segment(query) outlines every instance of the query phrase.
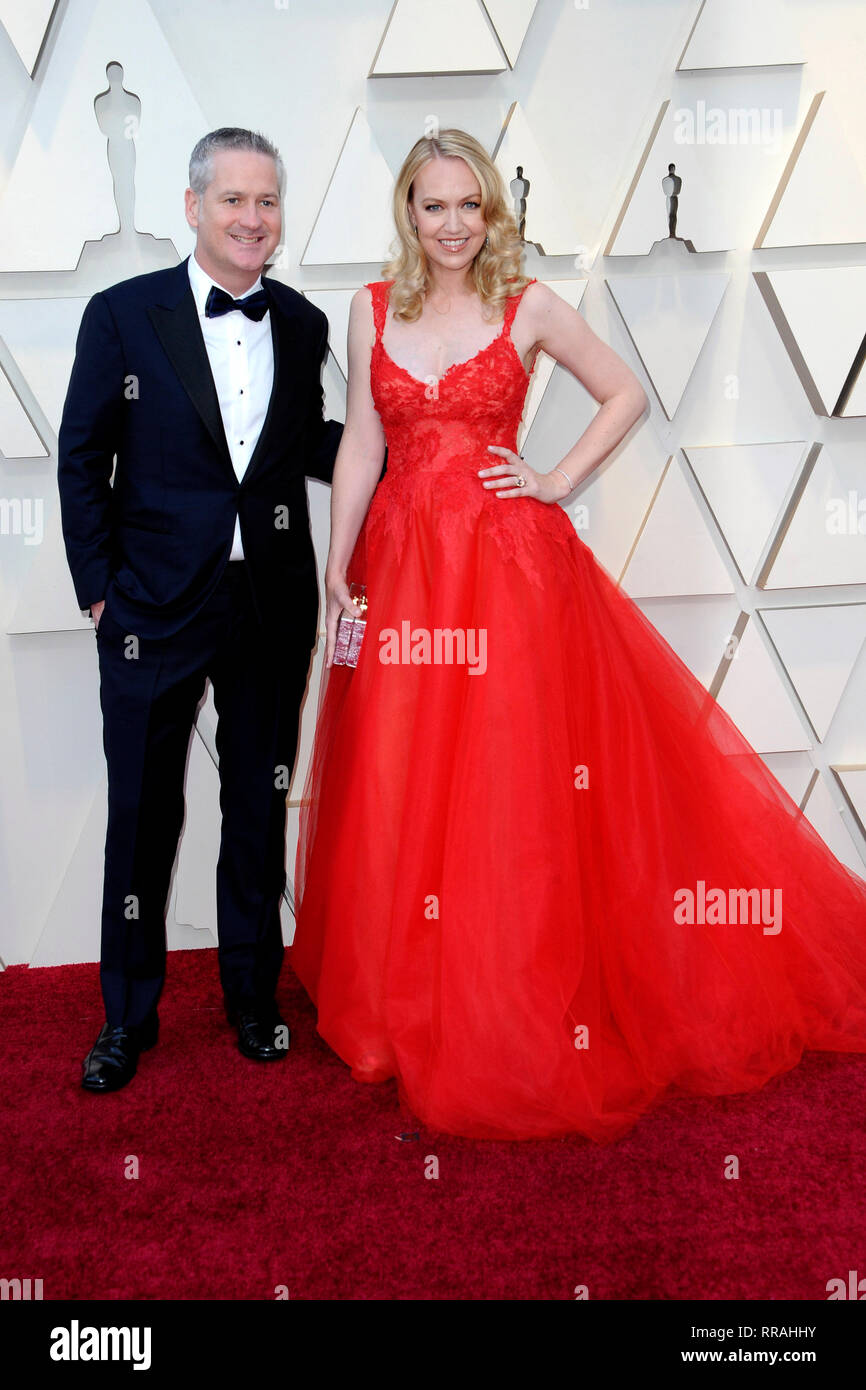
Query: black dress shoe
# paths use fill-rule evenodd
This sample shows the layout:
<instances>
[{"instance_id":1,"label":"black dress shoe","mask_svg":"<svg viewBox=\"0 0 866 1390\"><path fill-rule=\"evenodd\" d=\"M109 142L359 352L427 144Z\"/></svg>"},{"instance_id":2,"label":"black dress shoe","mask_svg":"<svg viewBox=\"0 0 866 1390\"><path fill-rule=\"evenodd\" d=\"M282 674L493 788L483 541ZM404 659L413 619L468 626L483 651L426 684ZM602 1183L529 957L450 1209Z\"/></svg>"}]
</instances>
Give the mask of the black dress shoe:
<instances>
[{"instance_id":1,"label":"black dress shoe","mask_svg":"<svg viewBox=\"0 0 866 1390\"><path fill-rule=\"evenodd\" d=\"M111 1026L107 1023L103 1025L96 1043L84 1060L83 1068L82 1087L93 1092L117 1091L126 1085L135 1075L140 1053L154 1047L157 1041L159 1025L158 1016L154 1013L140 1026Z\"/></svg>"},{"instance_id":2,"label":"black dress shoe","mask_svg":"<svg viewBox=\"0 0 866 1390\"><path fill-rule=\"evenodd\" d=\"M288 1027L275 1006L268 1008L256 1008L249 1006L232 1007L227 1005L227 1016L230 1023L238 1027L238 1047L243 1055L254 1060L271 1061L284 1058L289 1050L290 1036Z\"/></svg>"}]
</instances>

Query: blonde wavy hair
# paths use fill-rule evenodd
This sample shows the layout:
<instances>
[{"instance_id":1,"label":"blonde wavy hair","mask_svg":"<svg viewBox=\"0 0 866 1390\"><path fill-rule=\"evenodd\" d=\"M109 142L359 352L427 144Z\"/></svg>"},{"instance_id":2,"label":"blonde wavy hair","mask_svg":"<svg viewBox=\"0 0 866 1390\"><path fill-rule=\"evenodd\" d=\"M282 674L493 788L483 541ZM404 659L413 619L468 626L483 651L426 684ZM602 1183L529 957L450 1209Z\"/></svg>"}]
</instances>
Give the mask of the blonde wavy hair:
<instances>
[{"instance_id":1,"label":"blonde wavy hair","mask_svg":"<svg viewBox=\"0 0 866 1390\"><path fill-rule=\"evenodd\" d=\"M431 281L427 259L409 216L408 206L416 176L422 167L435 157L457 157L463 159L477 177L481 191L481 213L486 224L488 243L479 250L472 264L471 275L475 289L484 305L492 306L494 319L503 317L506 299L524 288L530 282L522 271L522 245L513 215L507 203L504 183L499 171L483 147L474 137L459 129L448 128L436 135L419 139L407 155L396 181L393 197L393 215L397 233L390 260L382 267L383 278L394 280L389 297L390 307L396 318L413 323L420 315Z\"/></svg>"}]
</instances>

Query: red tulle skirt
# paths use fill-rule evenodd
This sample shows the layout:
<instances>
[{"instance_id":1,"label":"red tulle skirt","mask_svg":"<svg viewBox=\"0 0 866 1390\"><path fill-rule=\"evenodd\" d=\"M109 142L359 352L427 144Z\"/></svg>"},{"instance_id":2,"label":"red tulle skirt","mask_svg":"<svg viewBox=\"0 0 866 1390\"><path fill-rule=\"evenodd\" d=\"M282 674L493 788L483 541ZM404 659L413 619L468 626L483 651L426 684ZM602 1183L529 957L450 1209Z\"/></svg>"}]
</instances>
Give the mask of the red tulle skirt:
<instances>
[{"instance_id":1,"label":"red tulle skirt","mask_svg":"<svg viewBox=\"0 0 866 1390\"><path fill-rule=\"evenodd\" d=\"M369 621L357 669L334 666L323 681L316 741L305 793L296 870L298 914L291 964L318 1007L318 1031L361 1080L398 1079L401 1095L421 1122L436 1130L480 1138L529 1138L578 1132L600 1142L615 1139L671 1088L709 1096L749 1091L796 1064L805 1049L866 1052L866 883L835 858L739 730L582 542L559 507L503 502L529 531L537 577L507 554L483 515L461 532L436 523L435 508L415 503L397 537L369 517L349 573L369 586Z\"/></svg>"}]
</instances>

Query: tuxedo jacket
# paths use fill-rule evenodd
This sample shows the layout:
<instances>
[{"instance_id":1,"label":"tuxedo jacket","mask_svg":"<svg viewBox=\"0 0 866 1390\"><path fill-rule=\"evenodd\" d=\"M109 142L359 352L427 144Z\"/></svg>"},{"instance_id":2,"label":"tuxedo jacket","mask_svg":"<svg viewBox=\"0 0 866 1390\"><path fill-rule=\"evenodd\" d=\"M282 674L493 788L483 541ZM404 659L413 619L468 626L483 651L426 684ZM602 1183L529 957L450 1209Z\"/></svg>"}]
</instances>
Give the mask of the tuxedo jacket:
<instances>
[{"instance_id":1,"label":"tuxedo jacket","mask_svg":"<svg viewBox=\"0 0 866 1390\"><path fill-rule=\"evenodd\" d=\"M264 424L242 480L236 477L225 435L216 391L185 261L177 267L135 277L94 295L83 314L60 430L58 475L64 540L79 606L86 608L100 599L128 632L156 638L178 632L204 604L216 586L228 560L237 516L259 618L282 640L313 647L317 630L318 591L305 484L307 475L329 482L343 425L323 419L322 365L327 351L328 321L322 312L290 287L264 278L274 353L273 387Z\"/></svg>"}]
</instances>

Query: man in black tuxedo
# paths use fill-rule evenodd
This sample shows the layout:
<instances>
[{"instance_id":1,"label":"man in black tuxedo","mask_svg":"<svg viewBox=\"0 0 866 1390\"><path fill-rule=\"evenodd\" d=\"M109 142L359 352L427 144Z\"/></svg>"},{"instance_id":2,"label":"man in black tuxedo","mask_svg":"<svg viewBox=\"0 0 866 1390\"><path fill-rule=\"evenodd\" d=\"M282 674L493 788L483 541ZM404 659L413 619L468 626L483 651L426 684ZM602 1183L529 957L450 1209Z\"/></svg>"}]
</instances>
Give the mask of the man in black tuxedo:
<instances>
[{"instance_id":1,"label":"man in black tuxedo","mask_svg":"<svg viewBox=\"0 0 866 1390\"><path fill-rule=\"evenodd\" d=\"M84 1064L83 1087L94 1092L117 1090L134 1076L140 1052L155 1045L166 955L165 907L184 811L183 779L194 716L209 676L217 710L222 835L217 870L219 965L227 1012L243 1055L262 1061L285 1057L289 1036L274 999L283 953L279 911L285 880L286 784L296 753L299 712L317 632L318 593L304 476L330 481L342 425L323 419L322 364L328 348L326 317L294 290L260 275L280 240L282 164L275 148L259 134L231 128L206 135L193 150L185 213L196 234L195 254L176 268L136 277L93 296L83 316L59 437L59 485L67 555L79 604L91 611L96 627L108 786L108 813L102 917L101 982L107 1020Z\"/></svg>"}]
</instances>

